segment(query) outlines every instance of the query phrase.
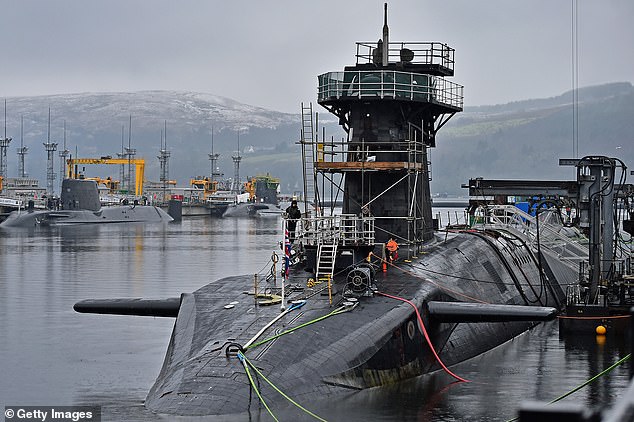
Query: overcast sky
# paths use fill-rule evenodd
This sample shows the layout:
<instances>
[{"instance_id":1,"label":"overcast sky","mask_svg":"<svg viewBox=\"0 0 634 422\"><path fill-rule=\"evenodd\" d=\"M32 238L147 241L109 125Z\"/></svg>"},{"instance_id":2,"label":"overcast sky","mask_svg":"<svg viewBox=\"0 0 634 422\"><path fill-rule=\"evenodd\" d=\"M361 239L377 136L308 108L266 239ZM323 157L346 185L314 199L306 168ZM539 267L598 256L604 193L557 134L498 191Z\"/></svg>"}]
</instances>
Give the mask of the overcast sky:
<instances>
[{"instance_id":1,"label":"overcast sky","mask_svg":"<svg viewBox=\"0 0 634 422\"><path fill-rule=\"evenodd\" d=\"M354 64L355 41L376 41L381 37L383 1L369 0L248 0L0 0L2 39L0 43L0 97L25 96L64 93L154 90L182 90L208 93L228 97L244 103L286 112L299 112L301 101L316 101L317 74L342 70L345 65ZM442 41L456 49L455 82L465 86L465 106L472 106L559 95L572 87L571 52L572 0L401 0L389 2L390 41ZM634 80L634 0L578 0L579 86Z\"/></svg>"}]
</instances>

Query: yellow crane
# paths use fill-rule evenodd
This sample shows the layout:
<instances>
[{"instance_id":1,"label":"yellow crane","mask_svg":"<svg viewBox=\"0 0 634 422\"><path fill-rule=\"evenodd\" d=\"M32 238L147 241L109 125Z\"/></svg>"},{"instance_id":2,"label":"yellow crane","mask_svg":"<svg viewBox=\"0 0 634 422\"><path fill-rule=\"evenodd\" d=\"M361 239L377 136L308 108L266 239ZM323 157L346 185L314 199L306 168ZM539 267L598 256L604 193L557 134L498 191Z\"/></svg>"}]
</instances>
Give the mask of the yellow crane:
<instances>
[{"instance_id":1,"label":"yellow crane","mask_svg":"<svg viewBox=\"0 0 634 422\"><path fill-rule=\"evenodd\" d=\"M76 165L96 164L117 165L124 165L126 164L135 165L135 195L139 196L143 194L143 185L144 177L145 159L135 159L117 158L103 157L101 158L72 158L67 160L67 178L78 178L79 176L75 168Z\"/></svg>"},{"instance_id":2,"label":"yellow crane","mask_svg":"<svg viewBox=\"0 0 634 422\"><path fill-rule=\"evenodd\" d=\"M87 177L84 179L88 180L92 180L96 181L98 185L102 185L106 187L109 191L109 193L115 193L119 191L120 185L120 181L111 179L112 178L108 177L105 179L98 177Z\"/></svg>"}]
</instances>

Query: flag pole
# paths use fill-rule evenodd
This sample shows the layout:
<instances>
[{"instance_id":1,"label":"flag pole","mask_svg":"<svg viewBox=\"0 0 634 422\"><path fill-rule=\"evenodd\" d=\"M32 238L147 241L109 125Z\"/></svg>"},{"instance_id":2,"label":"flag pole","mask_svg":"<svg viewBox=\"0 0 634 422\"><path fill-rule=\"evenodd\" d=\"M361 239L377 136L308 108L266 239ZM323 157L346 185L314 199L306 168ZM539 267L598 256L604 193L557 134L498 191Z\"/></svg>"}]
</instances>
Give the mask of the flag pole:
<instances>
[{"instance_id":1,"label":"flag pole","mask_svg":"<svg viewBox=\"0 0 634 422\"><path fill-rule=\"evenodd\" d=\"M285 309L285 285L288 280L290 260L290 243L288 230L287 223L287 219L285 218L283 219L284 235L284 247L285 259L284 276L282 280L281 298L281 311L283 312Z\"/></svg>"}]
</instances>

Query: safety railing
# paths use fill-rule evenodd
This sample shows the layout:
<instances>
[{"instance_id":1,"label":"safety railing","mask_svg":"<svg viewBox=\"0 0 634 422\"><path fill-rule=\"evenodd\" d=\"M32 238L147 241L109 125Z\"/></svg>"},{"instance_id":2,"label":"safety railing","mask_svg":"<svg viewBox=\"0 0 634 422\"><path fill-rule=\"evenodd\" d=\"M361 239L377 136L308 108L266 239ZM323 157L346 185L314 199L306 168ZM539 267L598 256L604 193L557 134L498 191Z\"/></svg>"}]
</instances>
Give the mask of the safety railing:
<instances>
[{"instance_id":1,"label":"safety railing","mask_svg":"<svg viewBox=\"0 0 634 422\"><path fill-rule=\"evenodd\" d=\"M397 62L418 65L434 65L441 66L446 69L453 72L454 66L454 58L455 50L446 44L437 42L423 42L413 43L393 42L388 44L388 62L393 63ZM359 42L357 45L356 59L358 64L377 63L381 62L382 49L377 42Z\"/></svg>"},{"instance_id":2,"label":"safety railing","mask_svg":"<svg viewBox=\"0 0 634 422\"><path fill-rule=\"evenodd\" d=\"M538 247L537 221L535 217L522 211L513 205L495 205L477 209L471 224L475 228L492 228L505 229L521 235L535 252ZM579 263L588 260L588 246L583 244L583 239L573 237L566 233L566 229L563 225L554 223L548 216L548 212L544 211L539 220L539 247L548 249L556 253L560 260L576 271L579 267Z\"/></svg>"},{"instance_id":3,"label":"safety railing","mask_svg":"<svg viewBox=\"0 0 634 422\"><path fill-rule=\"evenodd\" d=\"M298 232L298 236L305 245L315 245L327 243L336 243L341 246L347 246L367 244L374 244L375 229L373 217L361 217L351 214L343 214L339 215L310 217L303 217Z\"/></svg>"},{"instance_id":4,"label":"safety railing","mask_svg":"<svg viewBox=\"0 0 634 422\"><path fill-rule=\"evenodd\" d=\"M441 104L462 110L463 104L463 86L437 76L407 72L384 70L373 70L371 71L354 71L332 72L326 73L319 76L318 101L338 100L347 98L354 99L391 98L399 100L434 103Z\"/></svg>"}]
</instances>

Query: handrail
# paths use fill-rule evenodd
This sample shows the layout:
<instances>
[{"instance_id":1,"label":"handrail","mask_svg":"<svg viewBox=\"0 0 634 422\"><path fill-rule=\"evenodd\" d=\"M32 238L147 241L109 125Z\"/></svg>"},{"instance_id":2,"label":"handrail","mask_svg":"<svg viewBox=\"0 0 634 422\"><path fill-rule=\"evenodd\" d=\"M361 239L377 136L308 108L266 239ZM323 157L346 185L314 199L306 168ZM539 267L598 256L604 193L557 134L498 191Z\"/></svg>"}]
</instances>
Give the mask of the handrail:
<instances>
[{"instance_id":1,"label":"handrail","mask_svg":"<svg viewBox=\"0 0 634 422\"><path fill-rule=\"evenodd\" d=\"M416 42L412 43L396 42L390 42L388 45L388 62L392 63L403 62L414 65L437 65L447 69L453 71L455 62L454 58L455 50L444 43L436 42ZM357 42L357 64L364 64L375 63L376 53L380 52L379 47L377 42ZM410 58L405 56L410 54Z\"/></svg>"},{"instance_id":2,"label":"handrail","mask_svg":"<svg viewBox=\"0 0 634 422\"><path fill-rule=\"evenodd\" d=\"M314 246L326 243L336 243L341 246L346 246L366 244L374 244L375 229L374 226L374 217L361 217L351 214L342 214L338 215L310 217L302 217L298 232L298 238L305 244Z\"/></svg>"},{"instance_id":3,"label":"handrail","mask_svg":"<svg viewBox=\"0 0 634 422\"><path fill-rule=\"evenodd\" d=\"M512 205L495 205L487 207L482 219L473 222L472 227L486 227L507 229L523 236L533 250L537 250L537 222L535 217ZM539 219L539 246L555 252L562 261L575 271L579 269L579 262L588 261L588 253L587 246L572 238L561 233L562 227Z\"/></svg>"},{"instance_id":4,"label":"handrail","mask_svg":"<svg viewBox=\"0 0 634 422\"><path fill-rule=\"evenodd\" d=\"M344 71L324 73L318 77L319 84L318 89L318 102L348 98L352 99L391 98L398 100L412 101L441 104L462 110L463 104L463 86L447 80L442 77L411 72L406 72L387 70L365 70L363 71Z\"/></svg>"}]
</instances>

